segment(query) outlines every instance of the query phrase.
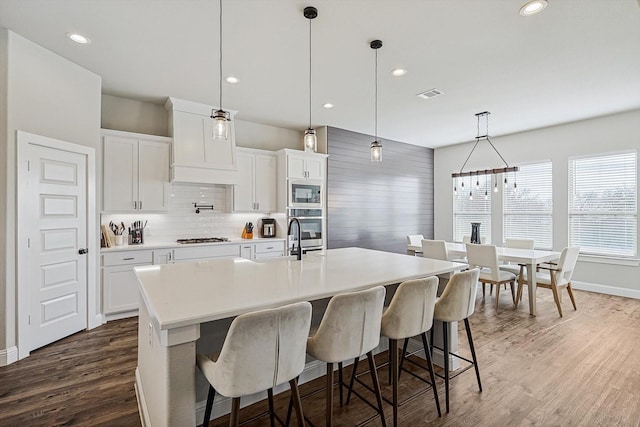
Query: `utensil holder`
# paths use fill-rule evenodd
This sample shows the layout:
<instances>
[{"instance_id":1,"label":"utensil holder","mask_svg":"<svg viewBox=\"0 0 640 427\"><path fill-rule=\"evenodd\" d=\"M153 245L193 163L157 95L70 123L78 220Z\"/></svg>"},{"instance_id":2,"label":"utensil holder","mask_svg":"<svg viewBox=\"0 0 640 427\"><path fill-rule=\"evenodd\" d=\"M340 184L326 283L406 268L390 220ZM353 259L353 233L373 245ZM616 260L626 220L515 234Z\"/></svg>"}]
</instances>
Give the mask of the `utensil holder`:
<instances>
[{"instance_id":1,"label":"utensil holder","mask_svg":"<svg viewBox=\"0 0 640 427\"><path fill-rule=\"evenodd\" d=\"M139 245L144 243L144 234L143 229L134 229L129 233L128 238L128 244L131 245Z\"/></svg>"},{"instance_id":2,"label":"utensil holder","mask_svg":"<svg viewBox=\"0 0 640 427\"><path fill-rule=\"evenodd\" d=\"M115 235L114 242L115 246L123 246L124 244L124 235Z\"/></svg>"}]
</instances>

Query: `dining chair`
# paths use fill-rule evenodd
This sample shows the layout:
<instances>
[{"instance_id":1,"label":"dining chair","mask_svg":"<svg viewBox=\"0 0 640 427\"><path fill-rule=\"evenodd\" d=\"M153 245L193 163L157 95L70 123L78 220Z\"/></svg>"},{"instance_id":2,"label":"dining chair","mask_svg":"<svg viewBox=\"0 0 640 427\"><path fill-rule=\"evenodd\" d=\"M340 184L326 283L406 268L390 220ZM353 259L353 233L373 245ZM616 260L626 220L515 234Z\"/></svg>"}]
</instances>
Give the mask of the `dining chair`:
<instances>
[{"instance_id":1,"label":"dining chair","mask_svg":"<svg viewBox=\"0 0 640 427\"><path fill-rule=\"evenodd\" d=\"M562 300L559 290L562 288L566 288L575 311L577 308L571 284L572 277L577 261L579 253L579 247L568 247L563 249L559 260L557 264L551 263L546 263L537 267L536 274L536 281L537 287L547 288L552 290L554 298L560 317L563 317L561 304ZM516 306L520 301L522 297L523 284L529 284L522 273L518 280L518 289L516 299Z\"/></svg>"},{"instance_id":2,"label":"dining chair","mask_svg":"<svg viewBox=\"0 0 640 427\"><path fill-rule=\"evenodd\" d=\"M379 345L383 306L386 291L384 287L378 286L367 290L336 295L330 299L318 329L307 341L307 353L315 359L326 363L327 368L326 379L326 426L333 426L333 367L336 362L339 366L339 385L342 398L342 362L354 359L351 381L348 386L349 392L346 403L348 404L352 392L375 409L379 414L382 425L386 426L381 393L373 355L373 350ZM377 407L367 401L357 392L353 391L353 383L356 378L355 374L360 356L366 355L368 360L375 395L377 402Z\"/></svg>"},{"instance_id":3,"label":"dining chair","mask_svg":"<svg viewBox=\"0 0 640 427\"><path fill-rule=\"evenodd\" d=\"M534 239L516 239L507 238L505 241L505 248L525 249L534 250ZM499 265L501 270L510 272L514 274L518 277L520 273L521 267L522 267L523 274L526 274L526 266L515 263L507 263Z\"/></svg>"},{"instance_id":4,"label":"dining chair","mask_svg":"<svg viewBox=\"0 0 640 427\"><path fill-rule=\"evenodd\" d=\"M392 384L393 427L398 426L398 383L399 379L398 340L404 340L404 344L401 357L404 359L409 338L420 336L427 361L427 369L430 375L430 383L432 388L438 414L441 415L440 407L435 380L430 347L426 332L432 328L438 281L438 277L430 277L402 282L398 287L389 306L382 315L381 326L381 334L389 339L389 349ZM426 382L422 377L418 378Z\"/></svg>"},{"instance_id":5,"label":"dining chair","mask_svg":"<svg viewBox=\"0 0 640 427\"><path fill-rule=\"evenodd\" d=\"M293 404L296 410L297 419L300 426L304 426L304 418L296 379L304 369L306 360L306 343L310 328L312 308L309 302L300 302L278 308L262 310L241 315L235 318L231 324L221 350L217 358L198 353L196 357L197 365L210 384L205 411L203 426L208 425L216 392L233 400L229 426L239 426L240 397L267 390L268 394L270 422L272 427L276 416L273 407L273 388L282 383L289 382Z\"/></svg>"},{"instance_id":6,"label":"dining chair","mask_svg":"<svg viewBox=\"0 0 640 427\"><path fill-rule=\"evenodd\" d=\"M421 246L421 242L424 238L422 234L419 234L415 235L406 235L408 247L409 246ZM408 249L407 250L407 254L411 255L415 255L415 251Z\"/></svg>"},{"instance_id":7,"label":"dining chair","mask_svg":"<svg viewBox=\"0 0 640 427\"><path fill-rule=\"evenodd\" d=\"M482 388L479 370L470 325L468 319L474 312L477 289L477 284L479 277L479 268L456 273L452 277L442 294L436 301L434 309L434 319L443 323L443 349L433 345L433 327L431 331L431 346L443 351L444 368L443 377L445 384L445 396L446 412L449 413L449 382L450 378L449 369L449 357L456 357L472 364L475 370L479 391L482 392ZM451 332L451 322L464 321L466 333L472 358L471 360L449 351L449 335L457 332L457 328ZM464 368L460 373L464 372L468 368Z\"/></svg>"},{"instance_id":8,"label":"dining chair","mask_svg":"<svg viewBox=\"0 0 640 427\"><path fill-rule=\"evenodd\" d=\"M490 286L497 285L495 301L497 311L499 305L500 285L509 283L511 287L512 299L515 305L515 286L516 276L512 273L500 270L496 246L491 245L466 244L467 260L469 265L481 268L479 276L479 280L482 284L483 290L483 299L485 296L485 288L488 283Z\"/></svg>"},{"instance_id":9,"label":"dining chair","mask_svg":"<svg viewBox=\"0 0 640 427\"><path fill-rule=\"evenodd\" d=\"M442 260L448 260L448 252L446 246L446 242L443 240L436 240L422 239L421 242L423 257L428 258Z\"/></svg>"}]
</instances>

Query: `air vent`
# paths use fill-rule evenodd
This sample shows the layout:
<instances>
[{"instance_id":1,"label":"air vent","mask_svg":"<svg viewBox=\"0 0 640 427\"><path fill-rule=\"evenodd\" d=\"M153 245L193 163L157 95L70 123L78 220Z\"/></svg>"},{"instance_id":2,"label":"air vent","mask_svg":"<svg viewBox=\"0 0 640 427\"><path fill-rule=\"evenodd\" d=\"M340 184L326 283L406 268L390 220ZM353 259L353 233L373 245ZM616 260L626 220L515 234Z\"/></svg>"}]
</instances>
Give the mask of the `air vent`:
<instances>
[{"instance_id":1,"label":"air vent","mask_svg":"<svg viewBox=\"0 0 640 427\"><path fill-rule=\"evenodd\" d=\"M443 92L437 89L434 88L418 94L417 93L417 97L425 99L430 99L443 94Z\"/></svg>"}]
</instances>

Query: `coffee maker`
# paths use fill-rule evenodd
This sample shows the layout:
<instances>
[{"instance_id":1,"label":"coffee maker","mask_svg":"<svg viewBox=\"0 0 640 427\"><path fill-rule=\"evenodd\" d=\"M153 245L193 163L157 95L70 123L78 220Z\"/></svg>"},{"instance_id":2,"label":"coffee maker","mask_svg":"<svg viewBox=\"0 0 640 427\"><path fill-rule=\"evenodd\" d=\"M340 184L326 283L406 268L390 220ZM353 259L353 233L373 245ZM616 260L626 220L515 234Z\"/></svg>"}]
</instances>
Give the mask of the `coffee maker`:
<instances>
[{"instance_id":1,"label":"coffee maker","mask_svg":"<svg viewBox=\"0 0 640 427\"><path fill-rule=\"evenodd\" d=\"M268 218L262 218L261 220L260 233L261 237L265 238L269 238L276 237L276 223L275 219L266 217Z\"/></svg>"}]
</instances>

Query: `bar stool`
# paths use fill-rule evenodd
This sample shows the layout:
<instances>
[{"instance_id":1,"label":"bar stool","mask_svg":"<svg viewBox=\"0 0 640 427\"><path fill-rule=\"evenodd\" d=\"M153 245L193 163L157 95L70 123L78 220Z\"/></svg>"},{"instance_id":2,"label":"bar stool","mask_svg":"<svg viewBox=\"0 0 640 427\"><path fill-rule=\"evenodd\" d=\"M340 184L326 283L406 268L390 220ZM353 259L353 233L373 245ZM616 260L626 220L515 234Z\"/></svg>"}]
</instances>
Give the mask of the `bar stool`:
<instances>
[{"instance_id":1,"label":"bar stool","mask_svg":"<svg viewBox=\"0 0 640 427\"><path fill-rule=\"evenodd\" d=\"M307 339L307 353L314 358L327 363L326 388L326 426L333 426L333 368L334 364L354 359L353 371L357 368L357 362L362 355L367 355L377 402L377 408L354 391L362 400L377 411L380 416L382 425L386 426L379 384L372 351L379 344L382 313L385 294L385 287L378 286L368 290L337 295L331 298L316 333ZM350 386L350 394L353 389L353 376ZM342 383L340 378L340 388Z\"/></svg>"},{"instance_id":2,"label":"bar stool","mask_svg":"<svg viewBox=\"0 0 640 427\"><path fill-rule=\"evenodd\" d=\"M469 360L452 352L451 356L457 357L471 364L458 373L456 376L473 366L475 370L480 393L482 390L480 376L468 318L474 313L479 271L477 268L464 272L460 272L453 275L442 294L435 302L434 315L434 319L443 323L443 346L442 350L444 354L444 373L446 401L446 412L449 413L449 347L448 338L450 330L450 323L464 320L465 328L473 360ZM432 346L439 349L438 347L433 346L433 328L431 331L431 338Z\"/></svg>"},{"instance_id":3,"label":"bar stool","mask_svg":"<svg viewBox=\"0 0 640 427\"><path fill-rule=\"evenodd\" d=\"M274 423L273 396L273 387L288 381L291 388L292 399L296 410L298 425L305 426L296 379L304 369L306 356L306 341L310 328L312 307L309 302L301 302L274 309L268 309L240 315L233 320L217 360L212 359L200 353L197 354L197 365L210 384L203 423L204 427L208 425L216 392L233 399L229 426L239 426L240 397L267 390L269 401L269 410L272 427Z\"/></svg>"},{"instance_id":4,"label":"bar stool","mask_svg":"<svg viewBox=\"0 0 640 427\"><path fill-rule=\"evenodd\" d=\"M397 345L398 340L406 340L402 355L403 359L406 352L406 344L411 337L420 336L422 340L438 415L442 416L440 408L429 345L425 332L432 328L438 281L437 276L428 278L405 281L399 285L388 308L382 315L381 334L389 338L390 358L390 363L392 367L393 421L394 427L398 425L398 391L399 369Z\"/></svg>"}]
</instances>

